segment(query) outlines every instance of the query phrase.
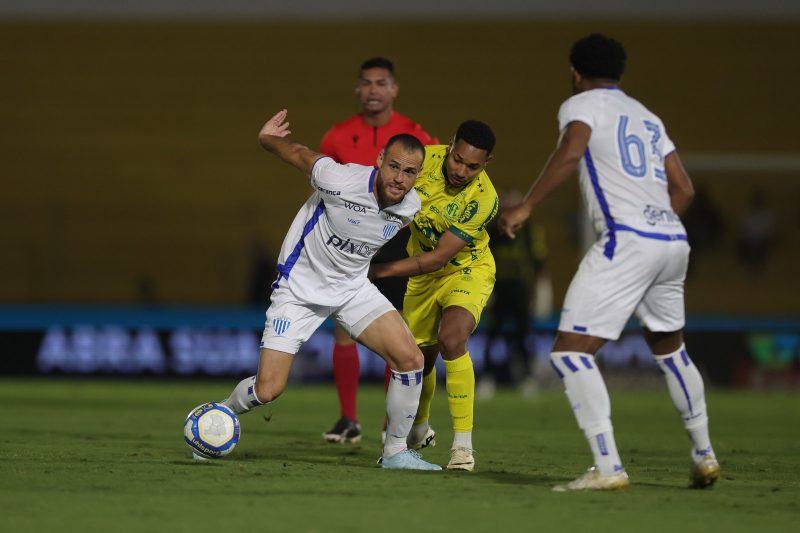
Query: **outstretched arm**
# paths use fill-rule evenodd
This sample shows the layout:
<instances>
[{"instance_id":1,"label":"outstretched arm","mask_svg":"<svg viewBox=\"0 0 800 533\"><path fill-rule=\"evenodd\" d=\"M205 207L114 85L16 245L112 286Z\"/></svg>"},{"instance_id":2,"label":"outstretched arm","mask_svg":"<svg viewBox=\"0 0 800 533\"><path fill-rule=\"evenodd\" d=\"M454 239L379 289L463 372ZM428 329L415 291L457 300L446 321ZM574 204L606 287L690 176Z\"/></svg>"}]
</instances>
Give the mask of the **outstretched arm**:
<instances>
[{"instance_id":1,"label":"outstretched arm","mask_svg":"<svg viewBox=\"0 0 800 533\"><path fill-rule=\"evenodd\" d=\"M501 231L514 239L516 232L529 217L533 209L537 205L573 174L588 145L592 129L586 124L579 121L573 121L568 124L556 148L550 156L538 178L531 187L521 203L504 211L500 216L498 223Z\"/></svg>"},{"instance_id":2,"label":"outstretched arm","mask_svg":"<svg viewBox=\"0 0 800 533\"><path fill-rule=\"evenodd\" d=\"M439 240L435 249L429 252L395 261L371 265L369 277L373 279L396 276L406 277L420 275L438 270L446 265L467 243L451 232L446 230Z\"/></svg>"},{"instance_id":3,"label":"outstretched arm","mask_svg":"<svg viewBox=\"0 0 800 533\"><path fill-rule=\"evenodd\" d=\"M694 189L692 183L679 158L676 150L667 155L664 161L668 184L668 193L670 197L671 206L674 212L680 216L686 211L694 196Z\"/></svg>"},{"instance_id":4,"label":"outstretched arm","mask_svg":"<svg viewBox=\"0 0 800 533\"><path fill-rule=\"evenodd\" d=\"M282 160L297 168L307 176L309 175L314 163L325 155L314 152L304 145L291 141L286 138L291 132L289 128L289 123L285 121L288 113L285 109L280 111L266 122L259 133L259 141L262 147L278 156Z\"/></svg>"}]
</instances>

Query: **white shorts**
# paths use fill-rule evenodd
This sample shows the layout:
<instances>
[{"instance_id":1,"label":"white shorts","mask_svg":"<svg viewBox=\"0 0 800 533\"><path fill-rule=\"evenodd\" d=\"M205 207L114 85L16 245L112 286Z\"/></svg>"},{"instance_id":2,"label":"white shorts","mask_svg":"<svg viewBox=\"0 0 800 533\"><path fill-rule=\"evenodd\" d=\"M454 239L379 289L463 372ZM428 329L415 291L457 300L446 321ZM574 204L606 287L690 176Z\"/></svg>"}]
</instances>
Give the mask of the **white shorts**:
<instances>
[{"instance_id":1,"label":"white shorts","mask_svg":"<svg viewBox=\"0 0 800 533\"><path fill-rule=\"evenodd\" d=\"M260 346L292 354L298 353L300 347L322 324L330 316L354 338L358 337L375 319L389 311L395 311L394 307L371 282L365 282L363 286L337 306L323 306L300 303L287 288L278 288L271 294L271 304L266 313L265 327Z\"/></svg>"},{"instance_id":2,"label":"white shorts","mask_svg":"<svg viewBox=\"0 0 800 533\"><path fill-rule=\"evenodd\" d=\"M631 315L635 313L643 326L652 331L669 332L681 330L685 323L684 298L684 282L686 274L690 247L685 240L665 241L642 237L630 232L617 232L617 244L612 261L604 255L605 240L601 239L593 245L584 257L567 291L558 329L565 332L573 332L611 340L618 339Z\"/></svg>"}]
</instances>

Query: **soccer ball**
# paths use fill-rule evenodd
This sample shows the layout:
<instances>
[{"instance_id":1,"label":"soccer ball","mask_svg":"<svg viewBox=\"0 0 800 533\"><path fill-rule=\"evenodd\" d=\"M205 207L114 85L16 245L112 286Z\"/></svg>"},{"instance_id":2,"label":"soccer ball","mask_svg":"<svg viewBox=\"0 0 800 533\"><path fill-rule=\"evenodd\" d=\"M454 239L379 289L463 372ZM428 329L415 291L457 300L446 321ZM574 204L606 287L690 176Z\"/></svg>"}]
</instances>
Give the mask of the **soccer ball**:
<instances>
[{"instance_id":1,"label":"soccer ball","mask_svg":"<svg viewBox=\"0 0 800 533\"><path fill-rule=\"evenodd\" d=\"M195 458L206 459L214 459L223 457L232 451L238 442L240 435L240 425L237 416L226 406L212 402L200 405L191 411L184 422L184 440L194 453Z\"/></svg>"}]
</instances>

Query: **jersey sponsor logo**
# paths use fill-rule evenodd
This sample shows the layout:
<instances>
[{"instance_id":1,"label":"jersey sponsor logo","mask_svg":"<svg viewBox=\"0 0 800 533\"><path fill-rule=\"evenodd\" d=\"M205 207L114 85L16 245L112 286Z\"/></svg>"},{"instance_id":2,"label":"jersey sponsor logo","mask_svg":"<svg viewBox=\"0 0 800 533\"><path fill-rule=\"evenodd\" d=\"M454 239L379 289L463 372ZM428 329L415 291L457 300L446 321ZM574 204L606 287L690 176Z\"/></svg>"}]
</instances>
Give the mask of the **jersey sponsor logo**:
<instances>
[{"instance_id":1,"label":"jersey sponsor logo","mask_svg":"<svg viewBox=\"0 0 800 533\"><path fill-rule=\"evenodd\" d=\"M318 186L317 189L321 192L322 192L331 196L337 196L341 195L341 191L339 191L329 190Z\"/></svg>"},{"instance_id":2,"label":"jersey sponsor logo","mask_svg":"<svg viewBox=\"0 0 800 533\"><path fill-rule=\"evenodd\" d=\"M357 219L351 218L349 218L347 219L349 223L356 225L360 224L361 221Z\"/></svg>"},{"instance_id":3,"label":"jersey sponsor logo","mask_svg":"<svg viewBox=\"0 0 800 533\"><path fill-rule=\"evenodd\" d=\"M474 217L478 210L479 206L478 202L472 199L465 207L458 221L463 224L466 223Z\"/></svg>"},{"instance_id":4,"label":"jersey sponsor logo","mask_svg":"<svg viewBox=\"0 0 800 533\"><path fill-rule=\"evenodd\" d=\"M667 224L680 222L680 218L672 210L650 205L647 205L643 211L646 223L652 226L662 223L667 223Z\"/></svg>"},{"instance_id":5,"label":"jersey sponsor logo","mask_svg":"<svg viewBox=\"0 0 800 533\"><path fill-rule=\"evenodd\" d=\"M450 294L458 293L460 294L469 295L467 296L471 295L471 292L467 290L459 288L455 288L450 291Z\"/></svg>"},{"instance_id":6,"label":"jersey sponsor logo","mask_svg":"<svg viewBox=\"0 0 800 533\"><path fill-rule=\"evenodd\" d=\"M335 235L331 235L326 244L344 253L356 255L367 258L371 257L378 251L379 247L363 242L350 240L350 238L344 239Z\"/></svg>"},{"instance_id":7,"label":"jersey sponsor logo","mask_svg":"<svg viewBox=\"0 0 800 533\"><path fill-rule=\"evenodd\" d=\"M282 336L289 328L292 321L285 317L277 317L272 319L272 327L277 336Z\"/></svg>"},{"instance_id":8,"label":"jersey sponsor logo","mask_svg":"<svg viewBox=\"0 0 800 533\"><path fill-rule=\"evenodd\" d=\"M396 224L386 224L383 228L383 235L384 239L389 239L395 234L396 234L400 227Z\"/></svg>"},{"instance_id":9,"label":"jersey sponsor logo","mask_svg":"<svg viewBox=\"0 0 800 533\"><path fill-rule=\"evenodd\" d=\"M344 204L347 209L352 210L356 212L362 213L366 213L367 209L366 207L358 204L350 203L352 202L345 201Z\"/></svg>"},{"instance_id":10,"label":"jersey sponsor logo","mask_svg":"<svg viewBox=\"0 0 800 533\"><path fill-rule=\"evenodd\" d=\"M420 187L415 187L415 189L419 195L428 198L430 197L430 195L424 188Z\"/></svg>"},{"instance_id":11,"label":"jersey sponsor logo","mask_svg":"<svg viewBox=\"0 0 800 533\"><path fill-rule=\"evenodd\" d=\"M388 213L384 213L384 219L389 221L398 223L402 224L402 219L398 216Z\"/></svg>"}]
</instances>

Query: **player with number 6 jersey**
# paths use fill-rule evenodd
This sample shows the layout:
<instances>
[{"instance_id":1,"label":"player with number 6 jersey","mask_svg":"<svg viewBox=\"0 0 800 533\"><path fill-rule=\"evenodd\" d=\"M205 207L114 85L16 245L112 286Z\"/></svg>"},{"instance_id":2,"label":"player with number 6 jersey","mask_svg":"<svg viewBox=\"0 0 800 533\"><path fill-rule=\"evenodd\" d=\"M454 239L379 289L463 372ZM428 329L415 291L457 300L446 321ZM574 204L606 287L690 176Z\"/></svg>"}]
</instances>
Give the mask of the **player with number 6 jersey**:
<instances>
[{"instance_id":1,"label":"player with number 6 jersey","mask_svg":"<svg viewBox=\"0 0 800 533\"><path fill-rule=\"evenodd\" d=\"M594 464L585 474L572 481L553 488L557 491L627 489L630 483L615 443L608 392L594 356L606 341L618 339L632 313L640 319L645 337L665 378L671 398L692 441L690 487L707 488L719 478L720 469L710 441L703 381L684 344L684 282L688 265L689 245L679 215L687 208L693 196L693 187L661 120L638 101L626 95L618 86L625 68L626 51L618 41L596 33L574 43L570 53L574 96L563 102L558 115L560 137L557 146L521 204L500 215L500 226L511 238L533 209L578 168L584 200L599 238L584 257L568 289L550 359L564 386L578 424L592 449Z\"/></svg>"},{"instance_id":2,"label":"player with number 6 jersey","mask_svg":"<svg viewBox=\"0 0 800 533\"><path fill-rule=\"evenodd\" d=\"M614 239L619 231L630 231L664 235L664 239L685 240L685 231L680 219L671 208L663 157L674 152L676 148L668 136L661 120L638 101L624 93L618 86L609 86L579 93L563 103L558 114L559 130L564 131L571 122L582 122L593 130L584 156L579 165L580 187L596 233L609 235L608 255L613 255Z\"/></svg>"}]
</instances>

